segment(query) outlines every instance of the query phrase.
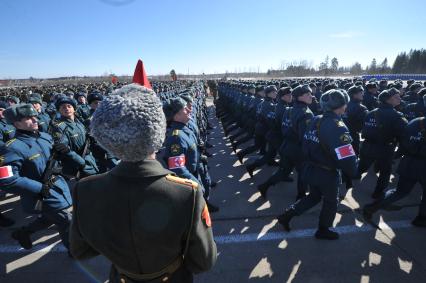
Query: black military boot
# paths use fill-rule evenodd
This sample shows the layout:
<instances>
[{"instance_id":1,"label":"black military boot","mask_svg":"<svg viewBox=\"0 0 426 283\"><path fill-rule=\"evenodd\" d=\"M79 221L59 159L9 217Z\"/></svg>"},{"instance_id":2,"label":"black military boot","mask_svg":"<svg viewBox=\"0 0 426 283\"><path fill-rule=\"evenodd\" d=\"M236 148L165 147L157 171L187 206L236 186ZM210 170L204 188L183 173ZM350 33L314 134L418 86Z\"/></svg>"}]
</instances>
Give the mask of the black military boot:
<instances>
[{"instance_id":1,"label":"black military boot","mask_svg":"<svg viewBox=\"0 0 426 283\"><path fill-rule=\"evenodd\" d=\"M413 225L417 227L426 227L426 217L417 216L412 222L412 226Z\"/></svg>"},{"instance_id":2,"label":"black military boot","mask_svg":"<svg viewBox=\"0 0 426 283\"><path fill-rule=\"evenodd\" d=\"M262 197L265 199L267 198L267 190L269 189L269 185L266 181L266 183L260 184L257 188L259 191Z\"/></svg>"},{"instance_id":3,"label":"black military boot","mask_svg":"<svg viewBox=\"0 0 426 283\"><path fill-rule=\"evenodd\" d=\"M339 234L338 233L331 230L327 227L321 227L316 231L315 236L315 238L319 239L332 240L336 240L339 238Z\"/></svg>"},{"instance_id":4,"label":"black military boot","mask_svg":"<svg viewBox=\"0 0 426 283\"><path fill-rule=\"evenodd\" d=\"M256 166L252 164L248 164L246 167L246 169L249 174L252 179L253 177L253 172L256 168Z\"/></svg>"},{"instance_id":5,"label":"black military boot","mask_svg":"<svg viewBox=\"0 0 426 283\"><path fill-rule=\"evenodd\" d=\"M24 228L20 228L12 232L11 237L19 242L19 243L24 249L28 250L32 248L32 241L30 237L31 233L27 230Z\"/></svg>"},{"instance_id":6,"label":"black military boot","mask_svg":"<svg viewBox=\"0 0 426 283\"><path fill-rule=\"evenodd\" d=\"M278 221L283 227L286 231L290 231L291 230L290 226L290 222L292 218L296 215L294 209L287 209L282 215L278 216Z\"/></svg>"},{"instance_id":7,"label":"black military boot","mask_svg":"<svg viewBox=\"0 0 426 283\"><path fill-rule=\"evenodd\" d=\"M2 214L0 212L0 226L3 227L7 227L11 226L16 222L13 219L6 217Z\"/></svg>"},{"instance_id":8,"label":"black military boot","mask_svg":"<svg viewBox=\"0 0 426 283\"><path fill-rule=\"evenodd\" d=\"M362 211L364 219L367 221L371 221L373 214L377 211L376 204L374 203L370 204L365 205Z\"/></svg>"},{"instance_id":9,"label":"black military boot","mask_svg":"<svg viewBox=\"0 0 426 283\"><path fill-rule=\"evenodd\" d=\"M243 160L244 156L240 150L236 155L237 155L238 159L240 162L241 163L243 163Z\"/></svg>"}]
</instances>

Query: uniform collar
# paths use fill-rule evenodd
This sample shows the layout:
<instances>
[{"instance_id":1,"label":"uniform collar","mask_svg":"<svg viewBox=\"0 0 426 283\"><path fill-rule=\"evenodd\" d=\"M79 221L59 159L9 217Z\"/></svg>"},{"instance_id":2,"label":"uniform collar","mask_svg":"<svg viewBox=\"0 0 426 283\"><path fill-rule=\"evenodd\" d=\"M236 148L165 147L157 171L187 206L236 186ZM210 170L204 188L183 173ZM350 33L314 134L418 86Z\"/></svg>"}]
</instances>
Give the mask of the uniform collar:
<instances>
[{"instance_id":1,"label":"uniform collar","mask_svg":"<svg viewBox=\"0 0 426 283\"><path fill-rule=\"evenodd\" d=\"M138 162L132 162L122 161L115 167L111 170L111 174L118 176L133 177L148 177L163 176L174 173L164 168L157 160L147 159Z\"/></svg>"}]
</instances>

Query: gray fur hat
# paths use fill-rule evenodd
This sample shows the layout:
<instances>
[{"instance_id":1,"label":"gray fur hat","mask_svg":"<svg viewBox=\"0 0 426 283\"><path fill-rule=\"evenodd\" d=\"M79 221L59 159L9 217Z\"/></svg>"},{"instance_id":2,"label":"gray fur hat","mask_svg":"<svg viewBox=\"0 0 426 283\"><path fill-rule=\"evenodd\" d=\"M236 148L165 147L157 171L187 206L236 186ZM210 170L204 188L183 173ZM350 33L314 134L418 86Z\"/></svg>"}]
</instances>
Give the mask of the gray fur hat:
<instances>
[{"instance_id":1,"label":"gray fur hat","mask_svg":"<svg viewBox=\"0 0 426 283\"><path fill-rule=\"evenodd\" d=\"M331 89L320 96L320 103L321 109L325 112L327 112L332 111L345 105L349 102L350 98L346 91L342 89Z\"/></svg>"},{"instance_id":2,"label":"gray fur hat","mask_svg":"<svg viewBox=\"0 0 426 283\"><path fill-rule=\"evenodd\" d=\"M162 107L162 103L153 91L143 86L135 84L131 84L114 91L110 96L106 96L95 111L90 125L92 134L98 142L118 158L124 161L136 162L143 160L149 155L159 150L163 143L165 137L166 127L166 122Z\"/></svg>"}]
</instances>

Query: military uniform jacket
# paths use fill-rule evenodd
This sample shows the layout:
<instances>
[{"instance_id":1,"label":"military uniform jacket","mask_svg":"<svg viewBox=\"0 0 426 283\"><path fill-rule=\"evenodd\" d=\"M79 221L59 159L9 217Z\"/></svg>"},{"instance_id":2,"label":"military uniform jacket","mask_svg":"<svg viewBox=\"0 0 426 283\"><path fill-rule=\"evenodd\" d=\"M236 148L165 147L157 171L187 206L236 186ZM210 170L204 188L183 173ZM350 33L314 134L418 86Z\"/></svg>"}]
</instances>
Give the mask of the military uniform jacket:
<instances>
[{"instance_id":1,"label":"military uniform jacket","mask_svg":"<svg viewBox=\"0 0 426 283\"><path fill-rule=\"evenodd\" d=\"M5 123L7 122L3 119L0 119L0 148L9 140L13 138L15 134L15 129L12 125Z\"/></svg>"},{"instance_id":2,"label":"military uniform jacket","mask_svg":"<svg viewBox=\"0 0 426 283\"><path fill-rule=\"evenodd\" d=\"M390 104L380 103L377 109L369 112L366 117L362 130L362 135L365 139L366 142L374 144L381 146L395 146L397 141L401 138L405 127L407 123L406 119L401 112L396 111Z\"/></svg>"},{"instance_id":3,"label":"military uniform jacket","mask_svg":"<svg viewBox=\"0 0 426 283\"><path fill-rule=\"evenodd\" d=\"M363 98L363 103L367 108L367 109L371 111L371 110L375 109L378 105L378 101L377 97L373 94L367 91L366 91Z\"/></svg>"},{"instance_id":4,"label":"military uniform jacket","mask_svg":"<svg viewBox=\"0 0 426 283\"><path fill-rule=\"evenodd\" d=\"M40 112L38 116L37 117L39 129L39 131L47 133L49 128L49 125L51 120L48 114L44 112Z\"/></svg>"},{"instance_id":5,"label":"military uniform jacket","mask_svg":"<svg viewBox=\"0 0 426 283\"><path fill-rule=\"evenodd\" d=\"M0 188L5 191L21 196L21 202L26 213L34 213L34 207L38 199L41 199L39 194L42 188L42 178L51 154L52 144L52 140L51 136L45 133L34 133L18 130L14 139L9 140L4 147L0 148L0 172ZM71 205L71 197L68 186L65 181L61 176L56 176L55 184L50 191L50 197L43 200L43 210L58 210L66 208Z\"/></svg>"},{"instance_id":6,"label":"military uniform jacket","mask_svg":"<svg viewBox=\"0 0 426 283\"><path fill-rule=\"evenodd\" d=\"M304 135L303 142L303 152L307 161L307 163L327 171L334 172L338 172L338 170L342 170L344 174L351 177L355 176L357 169L357 158L351 144L352 140L348 129L340 117L336 114L332 112L325 112L324 115L316 116L309 125Z\"/></svg>"},{"instance_id":7,"label":"military uniform jacket","mask_svg":"<svg viewBox=\"0 0 426 283\"><path fill-rule=\"evenodd\" d=\"M345 123L349 129L350 133L353 134L360 133L362 129L364 121L365 118L368 112L368 109L359 101L350 100L347 106L346 112L343 116L343 119Z\"/></svg>"},{"instance_id":8,"label":"military uniform jacket","mask_svg":"<svg viewBox=\"0 0 426 283\"><path fill-rule=\"evenodd\" d=\"M169 169L175 173L180 177L193 180L193 181L198 182L198 170L199 156L197 142L193 135L186 134L191 132L184 123L172 122L170 128L170 135L166 138L165 145L165 152L164 159Z\"/></svg>"},{"instance_id":9,"label":"military uniform jacket","mask_svg":"<svg viewBox=\"0 0 426 283\"><path fill-rule=\"evenodd\" d=\"M305 132L308 125L314 116L312 112L305 103L299 102L295 102L293 107L289 107L284 111L282 125L281 129L284 141L281 147L280 151L286 156L295 159L299 159L302 154L302 143Z\"/></svg>"},{"instance_id":10,"label":"military uniform jacket","mask_svg":"<svg viewBox=\"0 0 426 283\"><path fill-rule=\"evenodd\" d=\"M81 169L83 176L93 175L98 173L99 171L94 158L92 154L89 151L83 158L82 156L86 140L86 131L84 126L80 122L67 119L62 117L58 122L53 125L52 134L54 139L69 146L71 151L61 158L61 163L63 167L63 173L68 176L76 176L77 172Z\"/></svg>"},{"instance_id":11,"label":"military uniform jacket","mask_svg":"<svg viewBox=\"0 0 426 283\"><path fill-rule=\"evenodd\" d=\"M208 270L215 264L217 254L216 245L213 238L210 218L201 191L196 189L196 185L190 181L171 176L172 172L164 169L158 161L148 159L137 163L123 162L107 173L85 178L78 182L73 193L74 207L72 224L70 230L70 251L76 259L85 259L101 254L108 258L114 266L135 274L144 274L157 272L167 266L182 255L188 234L190 238L187 254L180 269L174 274L180 278L171 277L171 282L193 282L190 273L196 273ZM195 208L192 214L194 199L195 192ZM192 218L193 224L190 230ZM121 282L113 280L109 282Z\"/></svg>"},{"instance_id":12,"label":"military uniform jacket","mask_svg":"<svg viewBox=\"0 0 426 283\"><path fill-rule=\"evenodd\" d=\"M426 182L426 174L425 176L426 168L426 121L425 117L419 117L409 122L407 126L404 131L401 141L402 152L404 155L399 164L398 169L398 173L402 176L409 179L414 180L419 180L422 182Z\"/></svg>"}]
</instances>

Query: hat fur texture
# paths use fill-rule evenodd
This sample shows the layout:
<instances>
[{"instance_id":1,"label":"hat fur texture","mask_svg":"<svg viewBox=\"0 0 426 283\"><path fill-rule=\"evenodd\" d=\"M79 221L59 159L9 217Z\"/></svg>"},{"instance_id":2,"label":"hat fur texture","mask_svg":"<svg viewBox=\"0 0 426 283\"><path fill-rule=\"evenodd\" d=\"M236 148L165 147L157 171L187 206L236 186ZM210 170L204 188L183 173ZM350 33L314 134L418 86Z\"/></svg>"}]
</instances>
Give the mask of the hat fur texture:
<instances>
[{"instance_id":1,"label":"hat fur texture","mask_svg":"<svg viewBox=\"0 0 426 283\"><path fill-rule=\"evenodd\" d=\"M129 84L113 92L111 96L106 96L94 113L90 126L92 134L100 144L116 156L123 161L136 162L146 159L149 155L160 149L164 141L166 129L166 122L162 107L162 103L152 90L136 84Z\"/></svg>"}]
</instances>

